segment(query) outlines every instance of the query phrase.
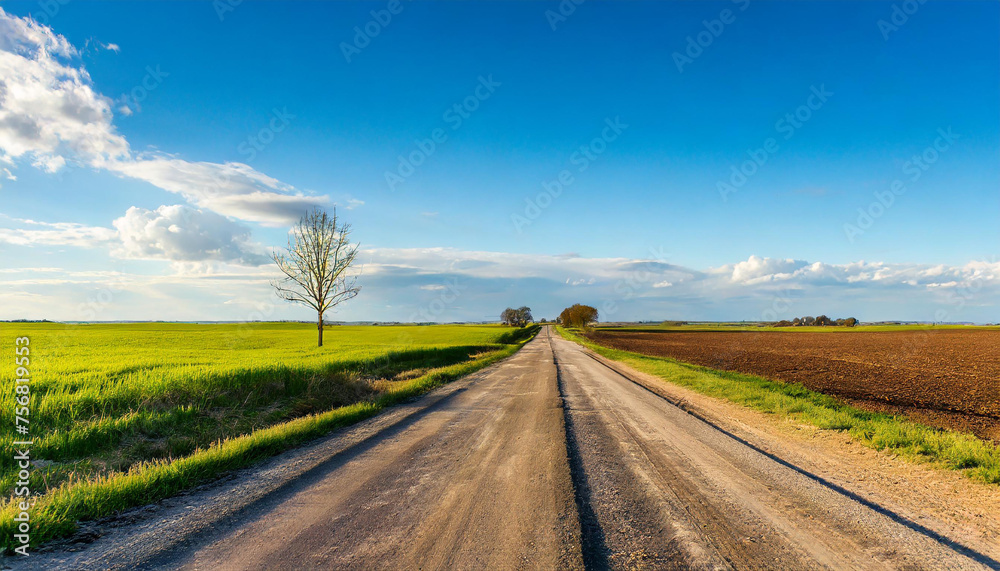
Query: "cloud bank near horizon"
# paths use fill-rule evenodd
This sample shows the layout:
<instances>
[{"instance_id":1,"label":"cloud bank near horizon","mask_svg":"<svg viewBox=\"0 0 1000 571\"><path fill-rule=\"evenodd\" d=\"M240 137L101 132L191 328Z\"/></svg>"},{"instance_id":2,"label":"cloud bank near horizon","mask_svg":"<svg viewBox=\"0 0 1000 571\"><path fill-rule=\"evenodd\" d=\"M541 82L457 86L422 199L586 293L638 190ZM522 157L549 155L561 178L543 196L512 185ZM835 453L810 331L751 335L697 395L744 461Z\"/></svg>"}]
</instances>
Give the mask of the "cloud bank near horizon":
<instances>
[{"instance_id":1,"label":"cloud bank near horizon","mask_svg":"<svg viewBox=\"0 0 1000 571\"><path fill-rule=\"evenodd\" d=\"M331 319L395 321L492 321L505 306L530 305L538 317L554 317L562 308L578 301L598 307L603 321L679 319L700 320L776 320L823 313L838 317L854 316L866 321L889 320L999 322L1000 261L973 261L960 266L859 262L840 264L752 256L742 261L703 270L671 264L666 259L588 258L572 255L540 255L433 248L412 249L369 248L359 254L362 295L339 308ZM147 262L121 259L117 271L75 272L52 267L0 271L0 319L45 318L56 320L251 320L310 319L309 311L277 301L267 282L276 275L270 265L250 266L214 260L175 262L170 276L141 272ZM170 213L136 212L140 220L155 219L158 232L169 232Z\"/></svg>"}]
</instances>

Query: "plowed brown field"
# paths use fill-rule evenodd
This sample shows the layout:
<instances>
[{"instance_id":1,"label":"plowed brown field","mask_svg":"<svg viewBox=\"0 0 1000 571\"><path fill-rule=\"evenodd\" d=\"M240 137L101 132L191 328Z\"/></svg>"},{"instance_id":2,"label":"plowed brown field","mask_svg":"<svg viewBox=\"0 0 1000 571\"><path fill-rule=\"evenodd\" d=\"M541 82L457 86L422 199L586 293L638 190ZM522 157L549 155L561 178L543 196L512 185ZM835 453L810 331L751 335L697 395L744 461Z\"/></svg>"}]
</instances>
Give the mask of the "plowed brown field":
<instances>
[{"instance_id":1,"label":"plowed brown field","mask_svg":"<svg viewBox=\"0 0 1000 571\"><path fill-rule=\"evenodd\" d=\"M931 330L880 332L715 332L596 330L587 336L593 341L606 346L649 355L664 356L712 368L741 372L802 384L811 389L838 397L864 409L904 414L917 422L971 432L981 437L1000 441L1000 330Z\"/></svg>"}]
</instances>

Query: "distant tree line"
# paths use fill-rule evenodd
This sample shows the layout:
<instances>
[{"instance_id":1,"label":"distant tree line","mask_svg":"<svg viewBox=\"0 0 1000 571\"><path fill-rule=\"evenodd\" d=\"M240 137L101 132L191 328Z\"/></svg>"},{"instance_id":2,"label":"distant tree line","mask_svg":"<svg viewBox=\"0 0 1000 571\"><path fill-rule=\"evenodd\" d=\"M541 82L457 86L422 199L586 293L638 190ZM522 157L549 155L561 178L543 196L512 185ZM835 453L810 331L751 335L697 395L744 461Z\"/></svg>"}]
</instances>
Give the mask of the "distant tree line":
<instances>
[{"instance_id":1,"label":"distant tree line","mask_svg":"<svg viewBox=\"0 0 1000 571\"><path fill-rule=\"evenodd\" d=\"M792 321L784 320L775 323L775 327L815 326L830 326L853 327L857 326L859 322L856 318L852 317L844 319L831 319L825 315L821 315L816 317L808 316L800 318L796 316Z\"/></svg>"},{"instance_id":2,"label":"distant tree line","mask_svg":"<svg viewBox=\"0 0 1000 571\"><path fill-rule=\"evenodd\" d=\"M522 327L533 321L530 308L525 306L523 306L517 309L510 308L505 309L501 314L500 319L504 325L516 327Z\"/></svg>"},{"instance_id":3,"label":"distant tree line","mask_svg":"<svg viewBox=\"0 0 1000 571\"><path fill-rule=\"evenodd\" d=\"M557 322L569 327L575 327L582 328L598 320L599 315L597 309L590 306L579 304L575 304L568 308L564 309L558 318Z\"/></svg>"}]
</instances>

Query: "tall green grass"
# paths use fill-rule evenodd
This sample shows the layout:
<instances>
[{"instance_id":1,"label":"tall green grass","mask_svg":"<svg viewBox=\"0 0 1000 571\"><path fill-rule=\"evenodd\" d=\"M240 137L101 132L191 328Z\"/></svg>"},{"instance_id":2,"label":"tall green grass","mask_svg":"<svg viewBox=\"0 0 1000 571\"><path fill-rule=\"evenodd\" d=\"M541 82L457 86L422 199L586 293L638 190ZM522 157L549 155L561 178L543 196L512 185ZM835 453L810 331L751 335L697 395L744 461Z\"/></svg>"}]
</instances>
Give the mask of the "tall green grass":
<instances>
[{"instance_id":1,"label":"tall green grass","mask_svg":"<svg viewBox=\"0 0 1000 571\"><path fill-rule=\"evenodd\" d=\"M330 327L325 348L313 347L315 328L294 324L264 324L249 328L233 325L166 325L160 324L81 326L4 324L0 336L6 359L0 369L3 386L13 387L13 336L30 336L32 351L32 414L32 459L55 463L32 473L32 490L42 495L32 512L33 544L70 533L78 520L95 518L166 497L232 469L242 467L338 427L366 418L388 406L511 355L537 331L537 327L514 330L493 326ZM10 500L0 508L0 545L11 549L14 507ZM0 459L0 479L9 491L16 475L9 455ZM12 423L12 390L0 395L0 422ZM0 439L10 450L11 436Z\"/></svg>"},{"instance_id":2,"label":"tall green grass","mask_svg":"<svg viewBox=\"0 0 1000 571\"><path fill-rule=\"evenodd\" d=\"M566 338L584 346L607 358L625 363L638 370L709 396L721 398L770 414L815 426L821 429L845 432L854 439L874 449L894 453L911 460L931 463L937 466L961 471L973 479L992 484L1000 483L1000 448L992 443L964 433L934 428L909 421L902 417L881 413L864 411L802 386L734 372L721 371L677 361L669 358L649 356L605 347L594 343L562 327L558 327L558 332Z\"/></svg>"}]
</instances>

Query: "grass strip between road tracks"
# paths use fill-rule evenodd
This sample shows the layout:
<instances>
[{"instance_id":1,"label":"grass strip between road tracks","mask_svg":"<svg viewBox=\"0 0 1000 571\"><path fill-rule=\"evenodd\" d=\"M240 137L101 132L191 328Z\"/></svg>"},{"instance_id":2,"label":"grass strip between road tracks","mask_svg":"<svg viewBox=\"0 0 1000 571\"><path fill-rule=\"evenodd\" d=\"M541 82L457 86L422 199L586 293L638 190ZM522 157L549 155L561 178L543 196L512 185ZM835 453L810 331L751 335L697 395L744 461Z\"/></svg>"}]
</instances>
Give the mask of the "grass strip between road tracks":
<instances>
[{"instance_id":1,"label":"grass strip between road tracks","mask_svg":"<svg viewBox=\"0 0 1000 571\"><path fill-rule=\"evenodd\" d=\"M540 328L534 325L520 336L511 336L509 345L480 355L469 361L432 370L424 375L393 387L372 400L339 407L322 413L305 416L277 425L225 440L178 459L149 462L137 465L127 472L113 474L95 479L67 483L38 498L31 512L31 545L35 546L49 540L68 536L74 532L78 521L94 520L127 509L152 503L204 483L230 471L244 468L335 430L370 418L386 408L423 394L437 387L468 375L510 356L531 340ZM4 553L12 553L17 523L13 520L19 510L12 500L0 509L0 545Z\"/></svg>"},{"instance_id":2,"label":"grass strip between road tracks","mask_svg":"<svg viewBox=\"0 0 1000 571\"><path fill-rule=\"evenodd\" d=\"M964 472L969 478L991 484L1000 484L1000 447L969 434L931 427L909 421L903 417L882 413L865 411L842 402L831 396L810 390L801 385L772 380L757 376L718 370L686 363L665 357L650 356L601 346L563 327L556 327L562 336L583 346L606 358L624 363L635 369L708 396L722 398L753 409L824 429L846 432L854 439L873 449L897 454L902 457Z\"/></svg>"}]
</instances>

